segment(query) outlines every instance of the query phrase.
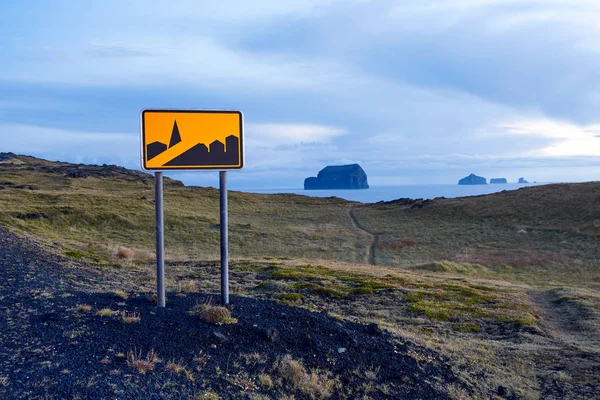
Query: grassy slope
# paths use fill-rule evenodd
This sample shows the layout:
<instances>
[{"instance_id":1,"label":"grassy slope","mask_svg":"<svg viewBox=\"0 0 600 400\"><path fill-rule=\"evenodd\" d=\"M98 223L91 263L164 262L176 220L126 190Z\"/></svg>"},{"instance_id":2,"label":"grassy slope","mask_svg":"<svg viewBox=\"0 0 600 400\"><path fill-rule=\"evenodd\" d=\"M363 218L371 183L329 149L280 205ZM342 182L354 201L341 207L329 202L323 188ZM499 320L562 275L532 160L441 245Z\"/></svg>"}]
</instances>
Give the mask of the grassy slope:
<instances>
[{"instance_id":1,"label":"grassy slope","mask_svg":"<svg viewBox=\"0 0 600 400\"><path fill-rule=\"evenodd\" d=\"M600 183L539 186L486 196L418 202L398 202L364 205L337 199L321 199L292 195L259 195L234 192L230 193L230 235L232 256L239 259L232 265L232 290L239 294L274 299L350 319L373 321L396 333L399 341L415 341L443 352L476 393L488 398L501 385L526 398L553 395L559 389L584 396L591 385L597 385L600 366L600 265ZM64 177L76 167L18 156L19 165L0 164L0 182L13 182L0 191L0 222L53 244L57 251L102 266L119 278L110 283L116 289L152 289L154 278L152 256L154 241L152 177L138 172L94 167L87 178ZM218 264L212 261L218 254L218 190L186 187L167 180L165 193L167 230L168 282L170 290L179 290L190 281L201 291L218 291ZM136 254L134 260L120 261L115 256L119 245L132 247ZM34 185L39 190L15 189L15 185ZM375 266L364 264L370 253Z\"/></svg>"},{"instance_id":2,"label":"grassy slope","mask_svg":"<svg viewBox=\"0 0 600 400\"><path fill-rule=\"evenodd\" d=\"M379 233L378 261L384 265L397 265L407 267L444 260L464 264L422 265L425 269L465 272L482 276L525 281L535 283L557 280L561 283L570 282L599 288L600 276L598 269L598 243L600 239L600 182L578 184L562 184L531 187L484 196L470 197L455 199L438 199L424 203L422 209L411 205L388 203L360 206L354 212L368 230Z\"/></svg>"},{"instance_id":3,"label":"grassy slope","mask_svg":"<svg viewBox=\"0 0 600 400\"><path fill-rule=\"evenodd\" d=\"M153 185L151 176L133 171L118 171L106 177L67 178L63 169L57 172L40 170L40 162L30 158L22 158L38 168L33 172L25 166L15 167L0 166L0 180L22 185L33 185L39 190L13 189L8 186L0 192L0 222L82 251L86 250L89 243L110 247L126 245L140 252L151 252L154 246L154 224ZM328 258L349 261L359 261L368 238L353 227L346 213L350 203L340 199L321 199L292 195L254 195L237 192L229 192L230 220L230 249L232 257L262 255L296 257ZM166 253L168 258L178 260L216 257L219 247L219 229L218 190L209 188L185 187L169 179L165 186Z\"/></svg>"}]
</instances>

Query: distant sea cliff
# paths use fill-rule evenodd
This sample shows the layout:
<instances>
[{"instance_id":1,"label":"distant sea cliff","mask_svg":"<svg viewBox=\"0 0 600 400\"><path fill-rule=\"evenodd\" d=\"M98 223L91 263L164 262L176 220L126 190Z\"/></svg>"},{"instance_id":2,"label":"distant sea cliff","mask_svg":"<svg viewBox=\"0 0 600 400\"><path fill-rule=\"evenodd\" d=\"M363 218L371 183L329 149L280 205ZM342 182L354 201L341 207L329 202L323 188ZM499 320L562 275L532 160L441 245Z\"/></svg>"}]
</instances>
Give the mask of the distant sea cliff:
<instances>
[{"instance_id":1,"label":"distant sea cliff","mask_svg":"<svg viewBox=\"0 0 600 400\"><path fill-rule=\"evenodd\" d=\"M305 179L304 184L304 190L319 190L342 189L369 189L366 172L357 164L349 164L351 165L328 166L319 171L317 177L310 177Z\"/></svg>"},{"instance_id":2,"label":"distant sea cliff","mask_svg":"<svg viewBox=\"0 0 600 400\"><path fill-rule=\"evenodd\" d=\"M470 175L466 177L459 180L458 184L461 185L486 185L487 183L487 179L483 177L478 176L472 173Z\"/></svg>"},{"instance_id":3,"label":"distant sea cliff","mask_svg":"<svg viewBox=\"0 0 600 400\"><path fill-rule=\"evenodd\" d=\"M459 180L458 185L487 185L487 179L483 177L476 175L472 173L470 175ZM490 184L506 184L508 183L506 178L490 178ZM519 184L525 184L530 182L521 177L518 181Z\"/></svg>"}]
</instances>

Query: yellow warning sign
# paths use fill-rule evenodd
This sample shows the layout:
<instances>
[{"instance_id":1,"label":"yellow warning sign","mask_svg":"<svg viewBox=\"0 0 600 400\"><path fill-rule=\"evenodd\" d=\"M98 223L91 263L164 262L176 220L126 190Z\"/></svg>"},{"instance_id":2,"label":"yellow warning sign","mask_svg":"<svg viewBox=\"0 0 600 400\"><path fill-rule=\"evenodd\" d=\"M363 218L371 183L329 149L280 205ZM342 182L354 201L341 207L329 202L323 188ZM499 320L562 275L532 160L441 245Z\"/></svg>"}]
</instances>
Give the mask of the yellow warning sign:
<instances>
[{"instance_id":1,"label":"yellow warning sign","mask_svg":"<svg viewBox=\"0 0 600 400\"><path fill-rule=\"evenodd\" d=\"M240 111L192 110L142 110L141 118L142 168L146 170L158 170L239 169L243 167L243 117Z\"/></svg>"}]
</instances>

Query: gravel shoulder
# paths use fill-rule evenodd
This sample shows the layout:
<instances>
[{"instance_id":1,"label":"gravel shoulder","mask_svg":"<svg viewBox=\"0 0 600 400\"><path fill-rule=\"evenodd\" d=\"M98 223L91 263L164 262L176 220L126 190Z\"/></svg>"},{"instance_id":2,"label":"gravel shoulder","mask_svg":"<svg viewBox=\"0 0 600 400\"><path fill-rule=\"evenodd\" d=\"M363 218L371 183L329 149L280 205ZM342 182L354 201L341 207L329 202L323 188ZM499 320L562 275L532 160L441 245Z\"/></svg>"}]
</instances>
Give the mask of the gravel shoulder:
<instances>
[{"instance_id":1,"label":"gravel shoulder","mask_svg":"<svg viewBox=\"0 0 600 400\"><path fill-rule=\"evenodd\" d=\"M28 399L45 398L211 398L279 398L294 395L298 398L389 398L426 399L447 398L447 386L461 384L437 354L409 343L401 343L375 326L339 321L327 315L263 300L233 296L230 310L238 322L231 325L212 325L189 313L196 305L210 302L210 294L190 293L168 295L168 307L158 310L143 293L127 293L126 299L109 292L94 292L88 289L103 276L101 272L81 266L65 266L65 260L44 251L31 242L0 228L0 398ZM282 371L280 361L285 354L300 362L317 383L331 386L330 391L308 394ZM151 370L143 375L127 362L128 355L141 353L143 359L153 349L158 359ZM139 322L125 323L122 312L141 317ZM108 308L116 312L111 316L101 318L96 311ZM81 311L80 305L90 305L90 311Z\"/></svg>"}]
</instances>

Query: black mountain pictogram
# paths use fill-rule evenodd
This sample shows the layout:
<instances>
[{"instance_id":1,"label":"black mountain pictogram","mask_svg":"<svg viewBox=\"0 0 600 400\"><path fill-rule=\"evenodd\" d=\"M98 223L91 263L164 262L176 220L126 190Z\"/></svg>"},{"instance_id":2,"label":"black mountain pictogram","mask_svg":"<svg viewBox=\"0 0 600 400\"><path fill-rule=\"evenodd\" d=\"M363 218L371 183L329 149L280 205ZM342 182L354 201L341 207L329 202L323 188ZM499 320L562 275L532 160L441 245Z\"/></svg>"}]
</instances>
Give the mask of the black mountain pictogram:
<instances>
[{"instance_id":1,"label":"black mountain pictogram","mask_svg":"<svg viewBox=\"0 0 600 400\"><path fill-rule=\"evenodd\" d=\"M147 159L148 161L152 159L167 150L167 145L163 143L157 141L147 145Z\"/></svg>"},{"instance_id":2,"label":"black mountain pictogram","mask_svg":"<svg viewBox=\"0 0 600 400\"><path fill-rule=\"evenodd\" d=\"M169 148L180 142L181 142L181 138L177 124L176 120L174 123L174 124L170 141L169 146Z\"/></svg>"},{"instance_id":3,"label":"black mountain pictogram","mask_svg":"<svg viewBox=\"0 0 600 400\"><path fill-rule=\"evenodd\" d=\"M169 146L161 142L157 141L147 145L147 159L148 161L159 155L165 151L169 148L180 142L181 142L181 138L177 124L175 120L170 141Z\"/></svg>"},{"instance_id":4,"label":"black mountain pictogram","mask_svg":"<svg viewBox=\"0 0 600 400\"><path fill-rule=\"evenodd\" d=\"M211 143L209 147L202 143L198 144L165 164L165 166L217 166L221 165L226 166L235 165L239 165L239 150L238 146L239 140L236 136L232 135L226 137L225 144L217 140Z\"/></svg>"}]
</instances>

